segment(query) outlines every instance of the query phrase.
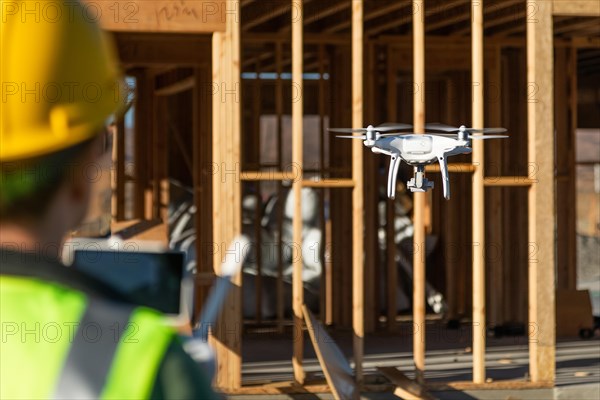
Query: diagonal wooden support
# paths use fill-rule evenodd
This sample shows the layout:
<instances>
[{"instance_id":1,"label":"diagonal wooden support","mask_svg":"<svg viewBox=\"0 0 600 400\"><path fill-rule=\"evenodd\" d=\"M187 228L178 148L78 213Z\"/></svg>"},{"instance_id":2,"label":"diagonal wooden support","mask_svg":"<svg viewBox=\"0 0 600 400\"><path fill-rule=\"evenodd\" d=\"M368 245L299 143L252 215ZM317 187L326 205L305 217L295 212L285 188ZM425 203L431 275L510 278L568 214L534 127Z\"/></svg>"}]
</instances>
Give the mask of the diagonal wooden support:
<instances>
[{"instance_id":1,"label":"diagonal wooden support","mask_svg":"<svg viewBox=\"0 0 600 400\"><path fill-rule=\"evenodd\" d=\"M355 380L352 369L344 355L324 328L304 304L302 309L305 322L318 359L333 395L336 400L359 400L360 396L359 388Z\"/></svg>"},{"instance_id":2,"label":"diagonal wooden support","mask_svg":"<svg viewBox=\"0 0 600 400\"><path fill-rule=\"evenodd\" d=\"M403 373L395 367L377 367L377 370L387 378L392 384L396 385L396 389L394 391L394 395L406 400L435 400L435 397L428 393L424 387L415 381L411 380Z\"/></svg>"}]
</instances>

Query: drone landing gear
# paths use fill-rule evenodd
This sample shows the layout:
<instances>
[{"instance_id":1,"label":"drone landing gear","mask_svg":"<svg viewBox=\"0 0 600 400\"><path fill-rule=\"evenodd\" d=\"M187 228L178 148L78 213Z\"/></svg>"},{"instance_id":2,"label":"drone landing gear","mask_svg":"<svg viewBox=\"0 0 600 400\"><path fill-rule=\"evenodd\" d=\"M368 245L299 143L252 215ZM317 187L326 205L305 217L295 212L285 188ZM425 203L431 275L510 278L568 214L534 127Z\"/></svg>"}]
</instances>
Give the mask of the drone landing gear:
<instances>
[{"instance_id":1,"label":"drone landing gear","mask_svg":"<svg viewBox=\"0 0 600 400\"><path fill-rule=\"evenodd\" d=\"M407 184L408 189L412 192L425 192L430 189L433 189L435 183L430 181L425 178L424 173L425 165L419 165L414 168L414 176Z\"/></svg>"}]
</instances>

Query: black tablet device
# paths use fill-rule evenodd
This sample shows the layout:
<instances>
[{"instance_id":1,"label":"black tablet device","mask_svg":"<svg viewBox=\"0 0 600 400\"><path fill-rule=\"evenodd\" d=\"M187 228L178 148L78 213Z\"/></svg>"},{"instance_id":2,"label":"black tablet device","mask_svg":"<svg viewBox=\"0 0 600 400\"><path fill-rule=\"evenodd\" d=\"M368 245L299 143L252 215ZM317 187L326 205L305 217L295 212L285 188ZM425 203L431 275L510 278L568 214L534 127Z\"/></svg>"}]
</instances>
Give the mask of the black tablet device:
<instances>
[{"instance_id":1,"label":"black tablet device","mask_svg":"<svg viewBox=\"0 0 600 400\"><path fill-rule=\"evenodd\" d=\"M184 254L180 252L153 253L149 252L92 250L75 250L72 267L77 269L103 282L129 298L137 304L153 308L167 314L178 314L180 310L181 285L184 265Z\"/></svg>"}]
</instances>

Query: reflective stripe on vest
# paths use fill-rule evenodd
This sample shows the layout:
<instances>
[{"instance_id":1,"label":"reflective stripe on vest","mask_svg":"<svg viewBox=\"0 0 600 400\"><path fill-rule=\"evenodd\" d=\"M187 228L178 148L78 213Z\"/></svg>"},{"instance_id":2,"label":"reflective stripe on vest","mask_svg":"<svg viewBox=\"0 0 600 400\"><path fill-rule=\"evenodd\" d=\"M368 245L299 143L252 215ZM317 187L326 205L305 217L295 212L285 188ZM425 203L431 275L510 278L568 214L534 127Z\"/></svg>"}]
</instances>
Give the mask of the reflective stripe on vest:
<instances>
[{"instance_id":1,"label":"reflective stripe on vest","mask_svg":"<svg viewBox=\"0 0 600 400\"><path fill-rule=\"evenodd\" d=\"M2 339L0 357L0 398L120 398L146 398L150 396L159 366L167 348L174 337L174 331L163 323L163 318L156 312L143 308L130 308L87 298L83 293L50 283L28 278L9 276L0 276L0 319L2 327Z\"/></svg>"},{"instance_id":2,"label":"reflective stripe on vest","mask_svg":"<svg viewBox=\"0 0 600 400\"><path fill-rule=\"evenodd\" d=\"M134 308L117 305L110 303L91 300L88 304L87 308L79 324L78 330L71 345L68 356L61 372L54 394L54 399L97 399L101 397L121 337L128 323Z\"/></svg>"}]
</instances>

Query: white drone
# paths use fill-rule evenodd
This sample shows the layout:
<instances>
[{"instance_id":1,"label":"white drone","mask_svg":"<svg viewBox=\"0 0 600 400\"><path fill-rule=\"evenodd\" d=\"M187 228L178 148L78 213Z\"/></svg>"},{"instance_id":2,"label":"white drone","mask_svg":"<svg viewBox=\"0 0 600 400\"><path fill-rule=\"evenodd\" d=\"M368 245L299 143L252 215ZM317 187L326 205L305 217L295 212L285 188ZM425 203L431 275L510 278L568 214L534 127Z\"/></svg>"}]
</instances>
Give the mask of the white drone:
<instances>
[{"instance_id":1,"label":"white drone","mask_svg":"<svg viewBox=\"0 0 600 400\"><path fill-rule=\"evenodd\" d=\"M425 166L438 161L442 175L444 198L450 199L450 191L448 170L446 158L454 155L471 153L471 139L485 139L504 138L509 137L504 135L482 135L486 133L502 133L507 131L503 128L486 128L480 129L468 128L463 125L459 127L454 127L438 123L426 124L424 129L446 132L457 132L455 133L430 133L418 134L413 132L403 133L385 133L410 129L412 125L387 123L376 127L370 125L366 128L351 129L347 128L333 128L328 131L344 133L362 133L362 135L336 136L340 138L362 139L365 146L371 148L373 152L387 155L391 157L388 178L387 194L390 199L394 199L395 195L397 174L401 160L414 167L414 177L407 183L407 187L413 192L424 192L434 187L433 182L428 181L424 176Z\"/></svg>"}]
</instances>

